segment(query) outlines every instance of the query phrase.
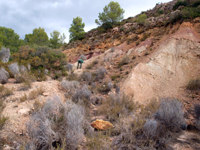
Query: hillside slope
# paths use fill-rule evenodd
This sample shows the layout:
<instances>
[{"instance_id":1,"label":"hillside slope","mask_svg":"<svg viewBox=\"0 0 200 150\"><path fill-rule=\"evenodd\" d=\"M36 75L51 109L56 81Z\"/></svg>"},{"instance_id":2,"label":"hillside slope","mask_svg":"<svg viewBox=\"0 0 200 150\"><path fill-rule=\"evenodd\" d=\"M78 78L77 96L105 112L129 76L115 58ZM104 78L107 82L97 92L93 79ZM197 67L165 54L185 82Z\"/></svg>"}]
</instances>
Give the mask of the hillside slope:
<instances>
[{"instance_id":1,"label":"hillside slope","mask_svg":"<svg viewBox=\"0 0 200 150\"><path fill-rule=\"evenodd\" d=\"M183 23L180 27L178 31L171 36L168 37L165 41L161 43L156 53L151 58L150 62L146 63L141 63L133 69L123 85L124 91L128 94L134 93L135 100L138 101L143 102L147 100L152 98L165 97L178 97L180 88L184 86L190 79L200 74L200 57L199 59L200 53L200 36L194 30L192 24L188 23Z\"/></svg>"}]
</instances>

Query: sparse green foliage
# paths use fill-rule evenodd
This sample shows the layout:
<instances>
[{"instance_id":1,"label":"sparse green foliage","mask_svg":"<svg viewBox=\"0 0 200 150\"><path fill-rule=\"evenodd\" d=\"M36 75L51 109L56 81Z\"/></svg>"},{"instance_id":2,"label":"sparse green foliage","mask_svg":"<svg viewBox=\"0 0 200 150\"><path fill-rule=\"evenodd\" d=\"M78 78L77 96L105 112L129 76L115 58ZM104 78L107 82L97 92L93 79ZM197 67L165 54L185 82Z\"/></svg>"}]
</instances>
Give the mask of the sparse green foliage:
<instances>
[{"instance_id":1,"label":"sparse green foliage","mask_svg":"<svg viewBox=\"0 0 200 150\"><path fill-rule=\"evenodd\" d=\"M75 17L77 18L73 18L73 21L69 30L70 34L70 41L81 40L84 38L85 34L84 29L85 25L86 24L82 23L82 18L80 17Z\"/></svg>"},{"instance_id":2,"label":"sparse green foliage","mask_svg":"<svg viewBox=\"0 0 200 150\"><path fill-rule=\"evenodd\" d=\"M125 11L121 8L118 2L111 1L108 5L105 6L102 13L99 13L98 19L95 20L95 23L99 25L104 25L102 24L109 23L110 21L111 25L112 25L122 20L123 19L123 15Z\"/></svg>"}]
</instances>

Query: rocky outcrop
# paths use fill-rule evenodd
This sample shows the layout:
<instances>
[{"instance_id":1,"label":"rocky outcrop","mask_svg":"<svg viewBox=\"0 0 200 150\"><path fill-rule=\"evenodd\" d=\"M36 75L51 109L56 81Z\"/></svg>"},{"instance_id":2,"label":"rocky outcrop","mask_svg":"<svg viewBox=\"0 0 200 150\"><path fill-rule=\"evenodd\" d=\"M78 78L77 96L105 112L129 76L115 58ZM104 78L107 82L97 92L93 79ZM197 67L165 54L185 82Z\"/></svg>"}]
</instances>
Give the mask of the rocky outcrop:
<instances>
[{"instance_id":1,"label":"rocky outcrop","mask_svg":"<svg viewBox=\"0 0 200 150\"><path fill-rule=\"evenodd\" d=\"M113 124L107 121L105 121L97 119L96 121L92 122L91 126L96 129L99 130L106 130L110 129L114 127Z\"/></svg>"},{"instance_id":2,"label":"rocky outcrop","mask_svg":"<svg viewBox=\"0 0 200 150\"><path fill-rule=\"evenodd\" d=\"M183 23L180 28L176 33L160 44L160 46L157 51L148 63L142 63L137 65L132 71L129 76L126 80L123 85L124 92L128 94L134 94L135 100L138 101L143 102L149 99L157 97L176 97L181 87L183 87L195 74L195 77L200 70L200 58L199 60L200 52L200 38L197 34L193 29L192 25L189 23Z\"/></svg>"},{"instance_id":3,"label":"rocky outcrop","mask_svg":"<svg viewBox=\"0 0 200 150\"><path fill-rule=\"evenodd\" d=\"M7 48L2 48L2 50L0 52L0 59L3 63L7 63L9 61L10 55L10 49L9 48L5 49Z\"/></svg>"},{"instance_id":4,"label":"rocky outcrop","mask_svg":"<svg viewBox=\"0 0 200 150\"><path fill-rule=\"evenodd\" d=\"M8 72L2 67L0 69L0 83L3 84L7 83L9 76L10 76Z\"/></svg>"}]
</instances>

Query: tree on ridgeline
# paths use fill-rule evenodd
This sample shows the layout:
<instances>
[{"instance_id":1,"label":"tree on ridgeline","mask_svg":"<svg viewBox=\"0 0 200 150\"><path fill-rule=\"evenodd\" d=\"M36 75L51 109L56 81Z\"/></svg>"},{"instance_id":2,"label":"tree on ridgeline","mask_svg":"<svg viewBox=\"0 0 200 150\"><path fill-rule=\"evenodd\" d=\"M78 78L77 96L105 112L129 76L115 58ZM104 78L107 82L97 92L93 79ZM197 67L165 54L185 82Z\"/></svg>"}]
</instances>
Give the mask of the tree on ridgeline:
<instances>
[{"instance_id":1,"label":"tree on ridgeline","mask_svg":"<svg viewBox=\"0 0 200 150\"><path fill-rule=\"evenodd\" d=\"M82 23L82 18L80 17L75 17L77 18L73 18L73 21L69 30L70 34L70 42L73 41L78 40L82 40L84 38L85 34L84 29L85 25L86 24Z\"/></svg>"},{"instance_id":2,"label":"tree on ridgeline","mask_svg":"<svg viewBox=\"0 0 200 150\"><path fill-rule=\"evenodd\" d=\"M111 1L110 3L103 8L103 12L101 14L100 12L98 18L100 19L96 19L95 22L97 25L101 25L101 26L105 24L109 24L113 25L119 22L124 18L123 13L124 15L125 10L123 10L120 6L118 2Z\"/></svg>"}]
</instances>

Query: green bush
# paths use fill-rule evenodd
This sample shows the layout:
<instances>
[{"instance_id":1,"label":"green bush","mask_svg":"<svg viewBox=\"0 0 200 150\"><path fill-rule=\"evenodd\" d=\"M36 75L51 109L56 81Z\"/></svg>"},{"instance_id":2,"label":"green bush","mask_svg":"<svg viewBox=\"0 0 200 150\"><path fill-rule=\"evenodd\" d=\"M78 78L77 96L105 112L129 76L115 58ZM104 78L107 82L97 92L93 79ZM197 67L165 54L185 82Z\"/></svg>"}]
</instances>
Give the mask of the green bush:
<instances>
[{"instance_id":1,"label":"green bush","mask_svg":"<svg viewBox=\"0 0 200 150\"><path fill-rule=\"evenodd\" d=\"M182 12L178 12L176 13L170 17L170 22L173 24L177 22L178 21L183 19L183 13Z\"/></svg>"},{"instance_id":2,"label":"green bush","mask_svg":"<svg viewBox=\"0 0 200 150\"><path fill-rule=\"evenodd\" d=\"M200 4L200 0L197 1L191 4L191 7L198 7Z\"/></svg>"},{"instance_id":3,"label":"green bush","mask_svg":"<svg viewBox=\"0 0 200 150\"><path fill-rule=\"evenodd\" d=\"M189 7L185 7L185 8L181 10L182 15L184 19L190 19L198 17L200 17L200 7L195 8Z\"/></svg>"},{"instance_id":4,"label":"green bush","mask_svg":"<svg viewBox=\"0 0 200 150\"><path fill-rule=\"evenodd\" d=\"M147 16L146 14L140 14L137 19L136 22L139 24L144 25L147 21L146 22Z\"/></svg>"},{"instance_id":5,"label":"green bush","mask_svg":"<svg viewBox=\"0 0 200 150\"><path fill-rule=\"evenodd\" d=\"M158 10L158 13L159 15L164 13L164 11L162 10Z\"/></svg>"},{"instance_id":6,"label":"green bush","mask_svg":"<svg viewBox=\"0 0 200 150\"><path fill-rule=\"evenodd\" d=\"M173 6L173 10L175 10L180 6L187 6L188 4L189 3L185 0L184 1L178 0L176 4Z\"/></svg>"},{"instance_id":7,"label":"green bush","mask_svg":"<svg viewBox=\"0 0 200 150\"><path fill-rule=\"evenodd\" d=\"M62 70L66 64L66 57L62 52L57 50L53 50L47 47L41 47L31 48L31 47L27 45L28 46L21 46L18 53L14 53L12 56L13 61L16 61L20 64L25 65L27 65L29 62L33 70L35 70L43 68L50 70Z\"/></svg>"}]
</instances>

